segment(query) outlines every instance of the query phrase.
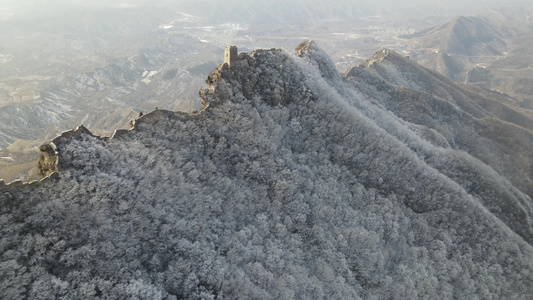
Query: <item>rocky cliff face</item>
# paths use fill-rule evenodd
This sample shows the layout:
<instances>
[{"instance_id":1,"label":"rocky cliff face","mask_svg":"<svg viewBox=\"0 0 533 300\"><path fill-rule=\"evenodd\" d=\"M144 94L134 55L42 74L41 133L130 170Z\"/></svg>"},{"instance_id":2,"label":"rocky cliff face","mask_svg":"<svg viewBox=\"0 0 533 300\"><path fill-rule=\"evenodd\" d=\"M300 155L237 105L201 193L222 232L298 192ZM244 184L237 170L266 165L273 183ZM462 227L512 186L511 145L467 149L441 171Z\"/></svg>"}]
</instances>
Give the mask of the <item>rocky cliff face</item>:
<instances>
[{"instance_id":1,"label":"rocky cliff face","mask_svg":"<svg viewBox=\"0 0 533 300\"><path fill-rule=\"evenodd\" d=\"M351 70L343 79L327 56L314 42L308 41L298 47L297 56L275 49L241 53L237 64L219 66L207 79L208 86L201 94L205 109L192 115L158 110L137 119L133 129L119 131L110 139L99 139L85 130L78 130L75 138L65 136L55 142L60 173L34 185L0 186L0 229L2 298L24 297L194 299L237 298L285 299L302 298L376 299L457 298L524 298L532 294L533 256L532 202L524 183L470 154L465 139L487 141L476 124L489 121L491 114L471 99L463 89L389 51L370 64ZM529 134L515 136L529 144Z\"/></svg>"},{"instance_id":2,"label":"rocky cliff face","mask_svg":"<svg viewBox=\"0 0 533 300\"><path fill-rule=\"evenodd\" d=\"M49 176L53 173L58 171L57 164L58 163L57 158L57 154L53 145L54 144L46 144L39 147L41 154L38 163L38 173L40 178L44 178Z\"/></svg>"}]
</instances>

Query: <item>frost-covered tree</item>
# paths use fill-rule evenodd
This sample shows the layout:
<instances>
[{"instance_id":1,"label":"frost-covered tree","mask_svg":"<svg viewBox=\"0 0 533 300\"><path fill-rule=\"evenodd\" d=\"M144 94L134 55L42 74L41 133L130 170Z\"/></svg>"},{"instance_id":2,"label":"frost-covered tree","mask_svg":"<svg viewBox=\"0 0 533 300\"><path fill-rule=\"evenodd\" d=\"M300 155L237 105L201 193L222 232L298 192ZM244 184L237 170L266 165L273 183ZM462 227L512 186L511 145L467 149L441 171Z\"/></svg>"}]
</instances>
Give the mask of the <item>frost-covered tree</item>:
<instances>
[{"instance_id":1,"label":"frost-covered tree","mask_svg":"<svg viewBox=\"0 0 533 300\"><path fill-rule=\"evenodd\" d=\"M0 187L0 299L40 298L163 299L454 299L526 299L532 294L533 264L530 198L489 166L460 149L433 143L413 124L396 116L364 91L372 89L372 84L348 82L336 73L329 57L312 42L305 42L295 56L281 50L258 50L250 54L241 54L238 63L220 67L210 75L211 88L203 92L206 108L196 116L159 110L137 119L133 130L116 134L111 140L100 139L85 132L54 140L59 158L59 174L30 185L14 184Z\"/></svg>"}]
</instances>

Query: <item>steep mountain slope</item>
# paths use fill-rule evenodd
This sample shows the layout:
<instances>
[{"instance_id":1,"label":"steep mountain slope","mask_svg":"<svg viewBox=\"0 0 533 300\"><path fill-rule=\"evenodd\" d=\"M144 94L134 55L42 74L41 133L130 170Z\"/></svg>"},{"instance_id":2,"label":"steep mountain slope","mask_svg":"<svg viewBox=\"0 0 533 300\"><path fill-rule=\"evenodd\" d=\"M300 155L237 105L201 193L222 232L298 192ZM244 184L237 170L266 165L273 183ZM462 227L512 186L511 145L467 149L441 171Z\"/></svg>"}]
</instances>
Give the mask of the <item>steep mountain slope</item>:
<instances>
[{"instance_id":1,"label":"steep mountain slope","mask_svg":"<svg viewBox=\"0 0 533 300\"><path fill-rule=\"evenodd\" d=\"M408 36L403 36L407 42L412 44L412 52L410 56L422 65L445 75L454 80L505 93L522 101L522 106L532 108L533 104L532 75L533 58L531 54L533 47L533 7L529 4L522 7L492 9L473 17L457 17L443 25L430 28Z\"/></svg>"},{"instance_id":2,"label":"steep mountain slope","mask_svg":"<svg viewBox=\"0 0 533 300\"><path fill-rule=\"evenodd\" d=\"M518 9L494 9L479 16L484 20L491 25L492 28L496 29L505 40L507 45L507 49L503 56L483 65L483 68L474 68L472 71L481 71L484 76L465 78L469 84L477 85L506 93L523 101L523 106L531 108L533 105L533 97L532 80L533 72L532 68L533 64L533 25L533 7L531 5ZM467 75L472 72L468 70Z\"/></svg>"},{"instance_id":3,"label":"steep mountain slope","mask_svg":"<svg viewBox=\"0 0 533 300\"><path fill-rule=\"evenodd\" d=\"M485 73L488 73L489 77L487 81L490 88L496 90L504 92L523 101L525 106L530 108L533 107L533 79L533 54L533 35L523 39L525 45L520 45L514 49L509 51L508 55L504 58L494 61L485 69ZM480 84L475 80L469 80L468 83L473 84Z\"/></svg>"},{"instance_id":4,"label":"steep mountain slope","mask_svg":"<svg viewBox=\"0 0 533 300\"><path fill-rule=\"evenodd\" d=\"M425 34L425 38L429 38L436 48L442 49L451 55L458 56L481 56L500 55L502 50L505 49L505 44L497 30L493 29L487 22L480 18L474 17L466 17L460 16L455 18L450 22L433 30L429 33ZM442 36L446 36L448 39L442 39Z\"/></svg>"},{"instance_id":5,"label":"steep mountain slope","mask_svg":"<svg viewBox=\"0 0 533 300\"><path fill-rule=\"evenodd\" d=\"M370 95L396 115L418 126L416 130L429 135L437 134L447 146L464 151L481 160L506 177L524 192L531 196L533 195L533 183L531 179L533 175L533 156L530 150L533 146L533 111L520 108L518 101L505 96L486 92L485 96L476 93L468 86L458 86L446 77L426 69L415 63L389 50L382 50L360 67L353 68L347 72L347 80L365 94Z\"/></svg>"},{"instance_id":6,"label":"steep mountain slope","mask_svg":"<svg viewBox=\"0 0 533 300\"><path fill-rule=\"evenodd\" d=\"M297 56L275 49L241 53L236 64L220 66L208 76L208 86L201 94L205 109L194 115L157 110L136 120L134 129L117 131L112 139L99 139L82 127L54 139L53 144L42 147L41 170L59 170L39 183L0 185L1 298L72 298L213 299L217 298L306 299L336 298L340 299L525 298L533 293L530 283L533 278L532 199L483 162L454 146L454 131L447 135L402 120L378 102L377 91L382 85L377 82L353 82L350 74L344 81L329 57L309 40L296 49ZM479 120L487 114L480 106L469 107L464 99L453 105L442 105L445 120L453 110ZM401 82L408 72L394 77Z\"/></svg>"},{"instance_id":7,"label":"steep mountain slope","mask_svg":"<svg viewBox=\"0 0 533 300\"><path fill-rule=\"evenodd\" d=\"M410 36L424 50L417 53L416 58L423 65L429 68L437 71L455 80L461 80L464 76L463 72L471 66L476 64L494 60L495 58L503 56L503 52L506 51L506 44L502 38L502 35L483 19L476 17L466 17L460 16L443 25L422 31Z\"/></svg>"}]
</instances>

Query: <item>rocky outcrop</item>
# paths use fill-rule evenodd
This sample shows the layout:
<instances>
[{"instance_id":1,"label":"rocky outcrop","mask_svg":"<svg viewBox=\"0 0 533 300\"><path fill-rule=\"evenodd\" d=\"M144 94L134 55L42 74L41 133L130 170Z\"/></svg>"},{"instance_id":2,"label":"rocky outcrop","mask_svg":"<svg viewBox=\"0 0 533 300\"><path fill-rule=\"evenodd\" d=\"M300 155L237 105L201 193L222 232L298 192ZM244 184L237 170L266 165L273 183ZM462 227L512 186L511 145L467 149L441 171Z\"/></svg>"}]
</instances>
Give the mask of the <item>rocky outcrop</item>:
<instances>
[{"instance_id":1,"label":"rocky outcrop","mask_svg":"<svg viewBox=\"0 0 533 300\"><path fill-rule=\"evenodd\" d=\"M68 143L72 140L81 140L85 136L89 136L97 138L100 138L93 135L89 130L82 125L79 125L76 129L65 132L51 141L50 143L42 145L38 148L41 152L40 157L38 163L38 174L40 179L47 177L54 173L59 171L60 167L60 161L59 156L60 148L64 145L62 144ZM108 139L106 138L101 138L102 139Z\"/></svg>"},{"instance_id":2,"label":"rocky outcrop","mask_svg":"<svg viewBox=\"0 0 533 300\"><path fill-rule=\"evenodd\" d=\"M299 57L308 62L317 68L325 79L331 82L340 82L341 78L340 74L337 69L335 64L326 52L316 45L316 41L308 40L298 45L295 51L296 56Z\"/></svg>"},{"instance_id":3,"label":"rocky outcrop","mask_svg":"<svg viewBox=\"0 0 533 300\"><path fill-rule=\"evenodd\" d=\"M48 143L50 144L45 144L39 147L39 149L41 152L40 157L38 163L38 174L41 179L46 177L53 173L58 171L58 158L54 143Z\"/></svg>"}]
</instances>

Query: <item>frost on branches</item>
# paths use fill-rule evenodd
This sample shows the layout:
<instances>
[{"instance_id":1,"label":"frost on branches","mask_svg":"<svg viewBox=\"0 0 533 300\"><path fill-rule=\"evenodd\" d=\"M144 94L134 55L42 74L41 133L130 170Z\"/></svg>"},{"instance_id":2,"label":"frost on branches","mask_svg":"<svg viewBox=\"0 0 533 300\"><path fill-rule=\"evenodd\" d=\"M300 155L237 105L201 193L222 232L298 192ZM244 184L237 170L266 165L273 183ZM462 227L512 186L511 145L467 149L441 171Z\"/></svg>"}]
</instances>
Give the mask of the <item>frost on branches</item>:
<instances>
[{"instance_id":1,"label":"frost on branches","mask_svg":"<svg viewBox=\"0 0 533 300\"><path fill-rule=\"evenodd\" d=\"M196 116L159 110L138 118L135 128L106 141L85 133L57 144L59 175L36 184L0 186L0 299L42 298L47 299L347 299L523 299L532 294L533 238L531 227L532 202L525 189L517 188L514 179L480 158L473 157L453 137L463 137L450 126L447 134L395 115L388 105L391 95L386 90L378 91L370 81L379 78L361 69L358 80L336 74L330 58L312 42L307 42L296 57L281 50L263 50L241 55L238 63L220 68L208 94L207 108ZM395 88L382 79L391 92Z\"/></svg>"}]
</instances>

